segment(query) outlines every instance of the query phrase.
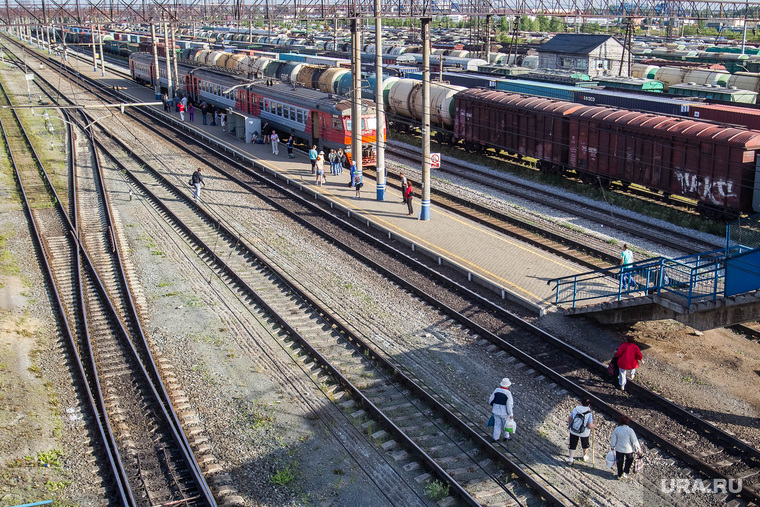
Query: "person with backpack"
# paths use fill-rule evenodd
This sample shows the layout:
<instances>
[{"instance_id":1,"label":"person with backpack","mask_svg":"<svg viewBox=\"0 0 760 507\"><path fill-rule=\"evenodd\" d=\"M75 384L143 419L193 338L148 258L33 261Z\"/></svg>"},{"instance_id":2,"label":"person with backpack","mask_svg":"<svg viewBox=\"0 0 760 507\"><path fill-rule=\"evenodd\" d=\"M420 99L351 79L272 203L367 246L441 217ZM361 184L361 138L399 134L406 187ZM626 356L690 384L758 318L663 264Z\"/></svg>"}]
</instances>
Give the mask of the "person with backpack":
<instances>
[{"instance_id":1,"label":"person with backpack","mask_svg":"<svg viewBox=\"0 0 760 507\"><path fill-rule=\"evenodd\" d=\"M510 433L506 431L507 422L513 419L513 399L512 394L508 391L511 384L510 378L503 378L499 387L496 388L489 399L489 403L492 407L492 414L494 418L494 423L493 438L494 442L498 442L501 436L502 429L504 432L506 441L511 438Z\"/></svg>"},{"instance_id":2,"label":"person with backpack","mask_svg":"<svg viewBox=\"0 0 760 507\"><path fill-rule=\"evenodd\" d=\"M570 434L569 443L569 454L568 465L574 465L574 452L580 440L583 451L582 461L588 461L589 455L588 450L590 446L589 439L591 431L596 425L593 421L593 414L590 408L590 400L586 398L581 401L581 404L575 407L568 418L568 426Z\"/></svg>"}]
</instances>

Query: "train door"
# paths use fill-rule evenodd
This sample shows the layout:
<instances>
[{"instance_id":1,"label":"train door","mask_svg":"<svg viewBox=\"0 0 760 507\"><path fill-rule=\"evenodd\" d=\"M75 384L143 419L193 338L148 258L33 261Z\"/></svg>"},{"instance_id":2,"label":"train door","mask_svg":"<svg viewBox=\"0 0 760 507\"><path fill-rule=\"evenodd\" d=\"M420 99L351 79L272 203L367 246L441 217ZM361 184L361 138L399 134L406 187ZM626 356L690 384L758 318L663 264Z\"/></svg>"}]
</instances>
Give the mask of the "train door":
<instances>
[{"instance_id":1,"label":"train door","mask_svg":"<svg viewBox=\"0 0 760 507\"><path fill-rule=\"evenodd\" d=\"M321 135L321 131L320 124L321 119L317 111L312 111L312 145L316 145L319 148L321 148L320 139Z\"/></svg>"}]
</instances>

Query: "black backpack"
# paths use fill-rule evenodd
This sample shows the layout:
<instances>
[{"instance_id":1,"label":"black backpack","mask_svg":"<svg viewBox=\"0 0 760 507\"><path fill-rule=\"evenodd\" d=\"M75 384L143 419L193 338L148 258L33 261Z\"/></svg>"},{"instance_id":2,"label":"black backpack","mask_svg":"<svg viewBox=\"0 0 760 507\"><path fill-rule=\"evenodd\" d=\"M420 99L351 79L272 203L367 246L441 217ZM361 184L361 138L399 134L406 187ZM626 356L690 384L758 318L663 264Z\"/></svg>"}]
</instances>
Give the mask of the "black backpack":
<instances>
[{"instance_id":1,"label":"black backpack","mask_svg":"<svg viewBox=\"0 0 760 507\"><path fill-rule=\"evenodd\" d=\"M587 424L587 420L585 416L589 414L591 410L584 412L577 412L573 418L571 424L571 431L574 433L579 434L583 433L586 429Z\"/></svg>"}]
</instances>

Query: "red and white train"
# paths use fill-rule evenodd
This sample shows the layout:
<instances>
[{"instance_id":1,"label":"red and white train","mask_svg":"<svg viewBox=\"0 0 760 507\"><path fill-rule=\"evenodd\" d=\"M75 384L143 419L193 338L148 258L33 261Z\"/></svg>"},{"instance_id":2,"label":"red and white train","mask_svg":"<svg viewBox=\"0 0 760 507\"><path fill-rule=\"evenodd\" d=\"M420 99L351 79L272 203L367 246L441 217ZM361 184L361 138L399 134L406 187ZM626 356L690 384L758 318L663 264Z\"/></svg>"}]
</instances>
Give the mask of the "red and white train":
<instances>
[{"instance_id":1,"label":"red and white train","mask_svg":"<svg viewBox=\"0 0 760 507\"><path fill-rule=\"evenodd\" d=\"M207 68L199 68L178 64L177 69L180 81L179 90L198 105L202 100L222 110L233 110L245 116L256 117L277 131L282 141L292 134L297 141L308 146L317 145L320 150L341 149L350 157L352 140L351 107L350 100L316 90L278 83L268 86L266 80L252 80L245 77ZM134 81L154 86L157 75L162 92L167 90L166 68L164 58L159 58L159 69L156 73L153 56L148 53L135 53L130 56L130 70ZM377 138L375 108L373 102L363 98L361 108L362 166L369 167L376 165L376 156L373 148Z\"/></svg>"}]
</instances>

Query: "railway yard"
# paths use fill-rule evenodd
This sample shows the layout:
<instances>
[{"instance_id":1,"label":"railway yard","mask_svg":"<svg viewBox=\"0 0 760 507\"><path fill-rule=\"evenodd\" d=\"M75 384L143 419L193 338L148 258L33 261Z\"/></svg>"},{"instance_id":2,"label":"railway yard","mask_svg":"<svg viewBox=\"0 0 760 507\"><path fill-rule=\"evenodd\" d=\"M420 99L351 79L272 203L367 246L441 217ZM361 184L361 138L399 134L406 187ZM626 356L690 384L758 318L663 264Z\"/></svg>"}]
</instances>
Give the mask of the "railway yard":
<instances>
[{"instance_id":1,"label":"railway yard","mask_svg":"<svg viewBox=\"0 0 760 507\"><path fill-rule=\"evenodd\" d=\"M408 132L388 143L386 201L376 201L374 168L364 168L363 199L355 201L345 172L316 187L304 149L292 160L272 154L269 145L243 143L216 127L182 121L160 105L118 108L118 103L150 101L154 91L132 81L127 64L112 63L100 76L88 61L49 55L4 34L0 40L8 66L0 70L4 104L33 106L0 109L8 156L0 174L0 386L0 504L15 505L53 499L60 505L404 505L604 505L757 506L760 495L760 350L757 337L733 327L699 331L672 320L605 326L583 317L568 318L554 304L549 282L565 275L616 266L624 243L633 245L637 258L674 257L723 248L726 238L678 226L494 168L493 161L447 160L431 179L432 218L429 223L406 216L398 175L403 170L418 191L420 150ZM622 481L604 466L619 414L630 416L643 448L643 470ZM590 461L567 465L567 416L587 396L597 419ZM487 398L503 377L511 379L517 429L511 440L492 442ZM641 346L645 361L624 392L607 376L607 362L629 335ZM206 182L197 201L187 178L200 166ZM695 209L668 202L674 214L695 219ZM462 237L436 237L435 226L455 228ZM643 188L602 188L631 196ZM661 193L636 196L659 204ZM473 230L479 249L463 236ZM510 163L510 155L495 153L500 163Z\"/></svg>"}]
</instances>

